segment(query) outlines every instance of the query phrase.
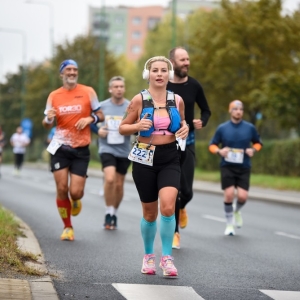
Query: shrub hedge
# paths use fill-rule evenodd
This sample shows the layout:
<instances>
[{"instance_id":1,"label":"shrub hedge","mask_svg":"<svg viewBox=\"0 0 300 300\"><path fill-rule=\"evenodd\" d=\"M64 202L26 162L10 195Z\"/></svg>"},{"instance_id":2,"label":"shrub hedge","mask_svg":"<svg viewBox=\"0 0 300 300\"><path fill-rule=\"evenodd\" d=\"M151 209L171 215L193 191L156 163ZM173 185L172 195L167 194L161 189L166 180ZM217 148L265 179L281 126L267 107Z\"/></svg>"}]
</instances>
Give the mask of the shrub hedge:
<instances>
[{"instance_id":1,"label":"shrub hedge","mask_svg":"<svg viewBox=\"0 0 300 300\"><path fill-rule=\"evenodd\" d=\"M289 139L285 140L272 140L264 141L262 150L254 155L252 159L252 172L258 174L263 174L283 176L300 176L300 139ZM211 171L219 170L220 157L212 154L208 150L209 141L196 141L196 167L202 170ZM45 152L46 146L42 141L35 140L27 149L25 157L25 161L44 161L48 159L46 151ZM3 163L13 162L13 155L11 147L8 145L4 148ZM91 159L99 161L98 148L94 140L90 147Z\"/></svg>"},{"instance_id":2,"label":"shrub hedge","mask_svg":"<svg viewBox=\"0 0 300 300\"><path fill-rule=\"evenodd\" d=\"M263 174L283 176L300 176L300 139L288 139L286 140L271 140L263 142L263 147L260 151L256 153L252 159L252 172L258 174ZM212 154L208 151L209 142L197 141L196 144L196 166L202 170L214 171L219 169L220 157Z\"/></svg>"}]
</instances>

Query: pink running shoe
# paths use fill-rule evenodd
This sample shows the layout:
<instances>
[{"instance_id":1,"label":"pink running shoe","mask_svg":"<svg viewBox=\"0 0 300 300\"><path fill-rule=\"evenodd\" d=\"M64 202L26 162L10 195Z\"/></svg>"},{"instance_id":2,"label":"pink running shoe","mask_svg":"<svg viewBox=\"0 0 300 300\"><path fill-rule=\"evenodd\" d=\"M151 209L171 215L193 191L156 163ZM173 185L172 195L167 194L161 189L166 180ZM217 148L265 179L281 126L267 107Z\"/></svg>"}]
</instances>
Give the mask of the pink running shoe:
<instances>
[{"instance_id":1,"label":"pink running shoe","mask_svg":"<svg viewBox=\"0 0 300 300\"><path fill-rule=\"evenodd\" d=\"M176 268L173 263L174 258L172 256L168 255L166 256L162 256L159 267L163 270L163 275L166 276L178 276L178 272Z\"/></svg>"},{"instance_id":2,"label":"pink running shoe","mask_svg":"<svg viewBox=\"0 0 300 300\"><path fill-rule=\"evenodd\" d=\"M141 271L143 274L154 275L156 274L155 257L155 255L153 254L148 254L144 255L142 268Z\"/></svg>"}]
</instances>

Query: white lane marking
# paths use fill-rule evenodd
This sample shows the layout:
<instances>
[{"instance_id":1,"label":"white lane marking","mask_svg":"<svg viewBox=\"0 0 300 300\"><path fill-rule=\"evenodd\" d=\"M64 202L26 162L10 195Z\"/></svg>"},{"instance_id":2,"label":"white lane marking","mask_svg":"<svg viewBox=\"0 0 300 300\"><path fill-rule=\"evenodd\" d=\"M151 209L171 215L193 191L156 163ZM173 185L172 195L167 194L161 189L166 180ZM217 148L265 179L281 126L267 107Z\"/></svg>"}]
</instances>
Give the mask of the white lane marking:
<instances>
[{"instance_id":1,"label":"white lane marking","mask_svg":"<svg viewBox=\"0 0 300 300\"><path fill-rule=\"evenodd\" d=\"M299 239L300 241L300 236L298 236L290 234L283 232L275 232L276 235L278 235L294 239Z\"/></svg>"},{"instance_id":2,"label":"white lane marking","mask_svg":"<svg viewBox=\"0 0 300 300\"><path fill-rule=\"evenodd\" d=\"M227 221L223 218L217 217L210 215L202 215L203 218L216 221L225 223Z\"/></svg>"},{"instance_id":3,"label":"white lane marking","mask_svg":"<svg viewBox=\"0 0 300 300\"><path fill-rule=\"evenodd\" d=\"M127 284L113 283L114 288L120 293L128 300L142 300L140 299L147 300L160 299L169 300L167 299L174 300L180 300L184 299L195 300L206 300L200 296L196 293L192 287L184 286L154 285L132 284ZM146 274L142 276L147 276Z\"/></svg>"},{"instance_id":4,"label":"white lane marking","mask_svg":"<svg viewBox=\"0 0 300 300\"><path fill-rule=\"evenodd\" d=\"M300 292L291 291L287 291L269 290L261 290L259 291L265 294L275 300L299 300L300 298Z\"/></svg>"}]
</instances>

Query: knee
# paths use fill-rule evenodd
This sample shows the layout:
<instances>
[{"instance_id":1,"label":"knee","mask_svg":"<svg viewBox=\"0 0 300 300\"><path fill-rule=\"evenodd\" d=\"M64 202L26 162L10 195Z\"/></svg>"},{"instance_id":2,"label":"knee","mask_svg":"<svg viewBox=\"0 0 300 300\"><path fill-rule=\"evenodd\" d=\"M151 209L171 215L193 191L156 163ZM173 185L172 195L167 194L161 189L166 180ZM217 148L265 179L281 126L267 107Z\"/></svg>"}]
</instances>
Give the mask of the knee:
<instances>
[{"instance_id":1,"label":"knee","mask_svg":"<svg viewBox=\"0 0 300 300\"><path fill-rule=\"evenodd\" d=\"M172 216L175 212L175 207L174 205L170 203L171 204L161 206L160 210L162 215L168 217Z\"/></svg>"},{"instance_id":2,"label":"knee","mask_svg":"<svg viewBox=\"0 0 300 300\"><path fill-rule=\"evenodd\" d=\"M105 183L107 186L112 187L115 183L115 181L113 177L109 177L105 178Z\"/></svg>"},{"instance_id":3,"label":"knee","mask_svg":"<svg viewBox=\"0 0 300 300\"><path fill-rule=\"evenodd\" d=\"M148 211L143 213L143 218L148 222L154 222L157 218L157 212L152 211Z\"/></svg>"},{"instance_id":4,"label":"knee","mask_svg":"<svg viewBox=\"0 0 300 300\"><path fill-rule=\"evenodd\" d=\"M62 195L68 194L68 186L66 185L61 185L61 184L57 186L57 190L58 194L64 194Z\"/></svg>"},{"instance_id":5,"label":"knee","mask_svg":"<svg viewBox=\"0 0 300 300\"><path fill-rule=\"evenodd\" d=\"M246 202L248 195L248 193L241 193L243 194L238 194L238 200L241 204L242 203Z\"/></svg>"},{"instance_id":6,"label":"knee","mask_svg":"<svg viewBox=\"0 0 300 300\"><path fill-rule=\"evenodd\" d=\"M84 193L83 189L77 189L75 190L70 190L70 195L71 199L76 200L82 199L84 195Z\"/></svg>"}]
</instances>

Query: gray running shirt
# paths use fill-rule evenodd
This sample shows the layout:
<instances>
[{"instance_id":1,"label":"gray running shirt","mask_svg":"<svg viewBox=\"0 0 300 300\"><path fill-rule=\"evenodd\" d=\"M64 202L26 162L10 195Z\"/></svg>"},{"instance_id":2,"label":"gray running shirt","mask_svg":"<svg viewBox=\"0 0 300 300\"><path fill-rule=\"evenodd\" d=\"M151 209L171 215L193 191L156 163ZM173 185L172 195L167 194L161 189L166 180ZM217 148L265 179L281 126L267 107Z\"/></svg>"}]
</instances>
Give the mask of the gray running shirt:
<instances>
[{"instance_id":1,"label":"gray running shirt","mask_svg":"<svg viewBox=\"0 0 300 300\"><path fill-rule=\"evenodd\" d=\"M106 138L99 138L99 147L98 151L100 154L105 153L109 153L117 157L127 157L131 149L130 136L121 136L118 130L120 123L130 102L129 100L125 99L121 105L117 105L112 102L110 98L101 102L101 109L105 117L105 121L100 124L99 128L104 126L108 127L108 134Z\"/></svg>"}]
</instances>

